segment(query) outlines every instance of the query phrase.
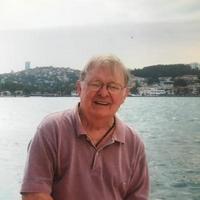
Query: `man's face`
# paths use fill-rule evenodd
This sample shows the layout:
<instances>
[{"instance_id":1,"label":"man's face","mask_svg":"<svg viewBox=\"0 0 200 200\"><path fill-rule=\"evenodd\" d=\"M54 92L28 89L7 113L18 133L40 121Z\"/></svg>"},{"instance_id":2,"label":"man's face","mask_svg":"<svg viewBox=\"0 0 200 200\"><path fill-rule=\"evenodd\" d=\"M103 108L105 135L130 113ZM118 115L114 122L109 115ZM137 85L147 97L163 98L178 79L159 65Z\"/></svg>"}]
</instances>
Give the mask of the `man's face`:
<instances>
[{"instance_id":1,"label":"man's face","mask_svg":"<svg viewBox=\"0 0 200 200\"><path fill-rule=\"evenodd\" d=\"M105 66L103 67L99 66L101 67L96 67L91 70L86 76L84 81L80 82L78 82L77 89L78 93L80 97L80 105L83 112L87 115L91 117L98 118L113 117L122 103L123 103L127 95L127 89L124 84L124 79L122 71L118 69L114 71ZM118 90L117 91L115 87L114 90L112 89L116 86ZM101 85L102 86L98 89L99 88L97 87Z\"/></svg>"}]
</instances>

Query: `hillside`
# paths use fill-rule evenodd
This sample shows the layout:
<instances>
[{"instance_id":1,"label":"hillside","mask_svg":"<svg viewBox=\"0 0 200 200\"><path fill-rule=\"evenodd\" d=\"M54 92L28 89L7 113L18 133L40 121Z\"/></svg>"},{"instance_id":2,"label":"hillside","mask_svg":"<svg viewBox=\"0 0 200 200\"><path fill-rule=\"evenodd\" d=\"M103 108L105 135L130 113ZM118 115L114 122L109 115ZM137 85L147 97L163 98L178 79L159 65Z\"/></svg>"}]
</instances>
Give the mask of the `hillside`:
<instances>
[{"instance_id":1,"label":"hillside","mask_svg":"<svg viewBox=\"0 0 200 200\"><path fill-rule=\"evenodd\" d=\"M172 64L170 65L157 65L144 67L143 69L137 69L131 70L131 74L133 74L136 76L146 78L150 78L167 77L173 77L173 78L178 76L189 75L200 75L200 71L199 68L193 68L188 64L189 65L183 64Z\"/></svg>"},{"instance_id":2,"label":"hillside","mask_svg":"<svg viewBox=\"0 0 200 200\"><path fill-rule=\"evenodd\" d=\"M0 74L0 96L66 96L70 96L75 89L75 86L80 74L80 71L69 68L57 68L51 66L47 67L37 67L32 69L24 70L19 72L13 73ZM157 86L153 86L164 90L168 92L170 86L171 94L179 95L180 93L184 95L200 95L200 72L199 67L193 68L189 65L181 64L177 64L175 65L157 65L145 67L142 69L138 69L130 70L130 74L134 74L136 81L135 87L131 89L131 92L138 93L139 88L141 89L145 86L152 86L153 84L157 84ZM182 87L183 92L178 91L177 87ZM186 75L194 75L191 77L183 77ZM168 89L167 86L168 83Z\"/></svg>"},{"instance_id":3,"label":"hillside","mask_svg":"<svg viewBox=\"0 0 200 200\"><path fill-rule=\"evenodd\" d=\"M51 66L49 67L39 67L14 73L2 74L0 76L0 91L11 91L9 92L13 93L16 91L21 91L26 95L34 94L38 93L43 94L53 94L61 96L68 95L72 94L71 93L75 88L75 84L79 76L80 71L67 68L56 68Z\"/></svg>"}]
</instances>

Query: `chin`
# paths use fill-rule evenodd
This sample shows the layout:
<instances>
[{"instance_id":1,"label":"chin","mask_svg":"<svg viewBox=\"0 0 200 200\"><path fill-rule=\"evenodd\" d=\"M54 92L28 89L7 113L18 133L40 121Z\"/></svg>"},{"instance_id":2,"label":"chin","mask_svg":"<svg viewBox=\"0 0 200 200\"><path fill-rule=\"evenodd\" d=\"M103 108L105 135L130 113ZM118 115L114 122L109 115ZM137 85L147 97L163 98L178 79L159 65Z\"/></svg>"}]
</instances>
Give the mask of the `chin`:
<instances>
[{"instance_id":1,"label":"chin","mask_svg":"<svg viewBox=\"0 0 200 200\"><path fill-rule=\"evenodd\" d=\"M93 114L95 116L98 118L107 118L115 116L114 115L114 113L109 113L111 112L107 113L109 112L103 112L99 111L98 113L98 111L94 111Z\"/></svg>"}]
</instances>

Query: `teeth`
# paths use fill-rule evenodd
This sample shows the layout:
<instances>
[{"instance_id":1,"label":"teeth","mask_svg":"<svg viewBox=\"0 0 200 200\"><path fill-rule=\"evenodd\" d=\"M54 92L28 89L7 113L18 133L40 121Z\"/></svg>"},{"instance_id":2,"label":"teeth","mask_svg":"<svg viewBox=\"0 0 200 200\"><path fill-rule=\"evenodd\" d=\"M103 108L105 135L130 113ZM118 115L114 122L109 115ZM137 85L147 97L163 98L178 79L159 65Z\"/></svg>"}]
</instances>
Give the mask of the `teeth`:
<instances>
[{"instance_id":1,"label":"teeth","mask_svg":"<svg viewBox=\"0 0 200 200\"><path fill-rule=\"evenodd\" d=\"M108 105L108 103L106 102L96 101L95 103L104 105Z\"/></svg>"}]
</instances>

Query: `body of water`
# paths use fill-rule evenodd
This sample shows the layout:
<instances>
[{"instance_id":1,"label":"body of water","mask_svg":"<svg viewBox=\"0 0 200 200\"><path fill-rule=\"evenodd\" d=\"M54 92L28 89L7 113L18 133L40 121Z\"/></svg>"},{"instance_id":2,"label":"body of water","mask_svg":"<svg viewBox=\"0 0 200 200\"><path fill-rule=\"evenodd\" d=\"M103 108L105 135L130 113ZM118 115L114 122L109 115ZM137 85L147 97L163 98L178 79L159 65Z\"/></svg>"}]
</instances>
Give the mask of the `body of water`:
<instances>
[{"instance_id":1,"label":"body of water","mask_svg":"<svg viewBox=\"0 0 200 200\"><path fill-rule=\"evenodd\" d=\"M119 111L118 115L126 122L134 126L144 140L148 157L150 175L151 177L151 200L200 200L200 98L184 97L133 97L129 97ZM20 200L19 192L21 183L26 156L27 145L34 134L37 126L45 115L50 113L70 108L76 105L79 99L75 97L49 98L41 97L33 97L29 98L0 98L0 176L1 180L0 185L0 199L5 200Z\"/></svg>"}]
</instances>

